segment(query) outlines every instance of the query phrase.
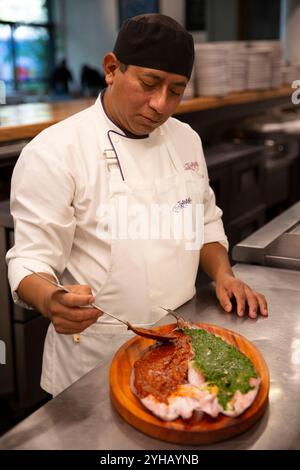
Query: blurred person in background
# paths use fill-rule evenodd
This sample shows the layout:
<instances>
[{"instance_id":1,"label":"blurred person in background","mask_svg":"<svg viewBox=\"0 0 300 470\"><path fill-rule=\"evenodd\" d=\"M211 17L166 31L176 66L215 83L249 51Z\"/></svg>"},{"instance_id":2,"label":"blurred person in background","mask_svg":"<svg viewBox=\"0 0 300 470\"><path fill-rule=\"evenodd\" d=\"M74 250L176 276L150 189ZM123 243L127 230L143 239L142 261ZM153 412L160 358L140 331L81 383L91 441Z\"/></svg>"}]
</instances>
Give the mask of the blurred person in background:
<instances>
[{"instance_id":1,"label":"blurred person in background","mask_svg":"<svg viewBox=\"0 0 300 470\"><path fill-rule=\"evenodd\" d=\"M81 92L84 97L90 97L97 96L102 89L106 87L106 83L105 78L98 70L87 65L83 65L81 71Z\"/></svg>"},{"instance_id":2,"label":"blurred person in background","mask_svg":"<svg viewBox=\"0 0 300 470\"><path fill-rule=\"evenodd\" d=\"M58 95L69 95L69 82L73 82L73 76L67 65L66 59L62 59L62 60L55 68L51 77L50 83L51 85L52 90Z\"/></svg>"}]
</instances>

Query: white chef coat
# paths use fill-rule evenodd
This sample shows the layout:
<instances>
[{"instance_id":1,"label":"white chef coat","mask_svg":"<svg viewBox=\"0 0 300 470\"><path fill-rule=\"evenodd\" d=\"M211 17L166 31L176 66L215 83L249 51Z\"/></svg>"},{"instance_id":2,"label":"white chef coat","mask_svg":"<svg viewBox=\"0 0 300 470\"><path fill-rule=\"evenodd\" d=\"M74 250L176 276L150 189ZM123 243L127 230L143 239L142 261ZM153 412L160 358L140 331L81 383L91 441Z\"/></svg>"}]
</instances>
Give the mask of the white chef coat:
<instances>
[{"instance_id":1,"label":"white chef coat","mask_svg":"<svg viewBox=\"0 0 300 470\"><path fill-rule=\"evenodd\" d=\"M106 115L99 97L95 105L43 131L25 147L15 167L12 180L11 209L15 224L15 245L7 254L9 278L14 300L22 304L16 293L20 281L29 274L24 265L36 271L50 273L65 283L89 284L95 294L103 291L110 273L111 265L111 240L99 238L97 228L102 222L97 216L97 209L101 204L109 202L109 181L104 150L113 149L106 133L114 130L112 139L115 146L126 153L126 159L121 162L122 173L129 188L143 183L155 185L162 177L171 183L179 172L195 180L202 187L204 210L204 243L219 242L227 248L227 242L221 219L222 211L216 206L214 194L209 185L206 166L199 137L188 125L171 118L147 137L140 139L130 139L118 136L122 131L114 125ZM68 366L57 368L58 385L54 385L48 377L53 375L53 350L57 356L74 357L76 351L70 335L57 335L50 324L44 355L44 369L49 372L43 375L42 386L51 393L56 394L98 363L91 351L99 348L99 328L92 326L87 333L89 354L79 354L83 364L76 358L73 371L67 378ZM104 327L116 327L109 318L100 317L102 350L109 347L112 330ZM181 296L171 299L171 290L164 304L173 309L192 297L194 291L188 283ZM130 309L125 309L124 318L137 324L147 324L157 321L164 313L153 312L144 323L137 321L137 316L130 317ZM108 306L113 308L113 296L109 299ZM196 270L189 283L194 285ZM117 315L121 317L120 300ZM170 157L170 153L176 153L176 159ZM108 333L105 343L103 334ZM139 290L138 284L134 289Z\"/></svg>"}]
</instances>

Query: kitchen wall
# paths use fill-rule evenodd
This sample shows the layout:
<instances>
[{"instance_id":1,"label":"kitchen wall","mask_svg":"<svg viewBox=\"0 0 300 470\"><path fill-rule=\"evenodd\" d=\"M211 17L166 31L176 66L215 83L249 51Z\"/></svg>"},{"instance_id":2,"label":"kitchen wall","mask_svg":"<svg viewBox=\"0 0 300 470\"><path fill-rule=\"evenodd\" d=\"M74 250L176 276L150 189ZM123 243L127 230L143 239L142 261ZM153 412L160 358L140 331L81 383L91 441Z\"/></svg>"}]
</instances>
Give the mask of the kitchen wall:
<instances>
[{"instance_id":1,"label":"kitchen wall","mask_svg":"<svg viewBox=\"0 0 300 470\"><path fill-rule=\"evenodd\" d=\"M238 0L210 0L206 2L206 7L207 37L208 41L232 41L237 39L237 28L238 20L237 22L238 8Z\"/></svg>"},{"instance_id":2,"label":"kitchen wall","mask_svg":"<svg viewBox=\"0 0 300 470\"><path fill-rule=\"evenodd\" d=\"M160 0L160 12L167 15L171 16L176 20L181 23L184 24L185 20L185 0Z\"/></svg>"},{"instance_id":3,"label":"kitchen wall","mask_svg":"<svg viewBox=\"0 0 300 470\"><path fill-rule=\"evenodd\" d=\"M55 0L55 20L58 32L57 39L59 52L57 61L62 57L66 57L75 78L78 86L81 66L86 63L101 70L102 56L112 48L119 28L118 7L118 0ZM235 40L237 36L237 24L238 0L208 0L206 18L207 26L207 32L193 32L195 42L226 40ZM286 58L300 64L300 27L300 0L281 0L282 9L281 38L286 43ZM181 23L185 24L185 0L160 0L160 9L161 13L169 15Z\"/></svg>"}]
</instances>

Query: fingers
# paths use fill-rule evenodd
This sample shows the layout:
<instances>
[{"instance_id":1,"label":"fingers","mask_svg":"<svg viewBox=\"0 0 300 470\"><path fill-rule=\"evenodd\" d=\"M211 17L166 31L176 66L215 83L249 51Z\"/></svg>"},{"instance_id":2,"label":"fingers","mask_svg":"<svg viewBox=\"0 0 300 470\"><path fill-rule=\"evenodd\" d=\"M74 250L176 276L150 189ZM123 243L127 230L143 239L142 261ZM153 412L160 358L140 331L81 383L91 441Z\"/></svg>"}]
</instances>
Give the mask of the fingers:
<instances>
[{"instance_id":1,"label":"fingers","mask_svg":"<svg viewBox=\"0 0 300 470\"><path fill-rule=\"evenodd\" d=\"M252 290L250 287L244 284L244 295L239 292L237 299L237 314L242 317L248 309L248 316L253 319L257 318L259 312L263 316L268 316L268 308L266 298L261 294Z\"/></svg>"},{"instance_id":2,"label":"fingers","mask_svg":"<svg viewBox=\"0 0 300 470\"><path fill-rule=\"evenodd\" d=\"M245 312L246 300L246 296L245 291L242 286L238 285L237 287L233 289L233 293L235 297L237 305L237 315L241 317L244 316Z\"/></svg>"},{"instance_id":3,"label":"fingers","mask_svg":"<svg viewBox=\"0 0 300 470\"><path fill-rule=\"evenodd\" d=\"M268 306L267 301L264 295L260 294L261 293L256 293L256 294L258 301L260 312L262 316L268 316Z\"/></svg>"},{"instance_id":4,"label":"fingers","mask_svg":"<svg viewBox=\"0 0 300 470\"><path fill-rule=\"evenodd\" d=\"M73 293L66 293L62 291L56 291L53 295L53 299L51 313L55 315L56 314L61 314L64 318L75 321L81 321L89 319L98 318L101 313L99 310L92 308L88 308L89 305L94 302L94 298L91 294L91 290L89 286L78 286L65 286L69 288L72 287Z\"/></svg>"},{"instance_id":5,"label":"fingers","mask_svg":"<svg viewBox=\"0 0 300 470\"><path fill-rule=\"evenodd\" d=\"M245 313L246 299L245 286L242 282L237 279L232 277L229 283L227 281L223 286L219 287L219 293L218 297L220 302L222 306L226 312L232 312L235 305L236 305L236 309L237 315L242 317Z\"/></svg>"},{"instance_id":6,"label":"fingers","mask_svg":"<svg viewBox=\"0 0 300 470\"><path fill-rule=\"evenodd\" d=\"M216 293L219 301L221 305L226 312L233 312L236 303L236 312L239 317L243 317L247 311L250 318L255 319L259 313L263 316L268 316L268 309L267 302L264 296L261 294L252 290L247 284L236 278L227 276L217 284Z\"/></svg>"},{"instance_id":7,"label":"fingers","mask_svg":"<svg viewBox=\"0 0 300 470\"><path fill-rule=\"evenodd\" d=\"M255 318L257 317L258 307L259 306L257 298L255 294L250 288L246 287L245 289L246 297L248 305L249 311L249 317L254 319Z\"/></svg>"},{"instance_id":8,"label":"fingers","mask_svg":"<svg viewBox=\"0 0 300 470\"><path fill-rule=\"evenodd\" d=\"M56 332L60 334L73 334L80 333L90 326L95 323L95 320L87 320L79 322L74 322L58 317L54 317L52 321L54 327Z\"/></svg>"},{"instance_id":9,"label":"fingers","mask_svg":"<svg viewBox=\"0 0 300 470\"><path fill-rule=\"evenodd\" d=\"M48 310L49 310L51 320L57 332L68 334L70 334L82 331L96 321L104 313L97 309L87 306L94 302L94 298L90 287L85 285L71 285L66 287L73 292L68 293L58 290L53 292L50 301Z\"/></svg>"},{"instance_id":10,"label":"fingers","mask_svg":"<svg viewBox=\"0 0 300 470\"><path fill-rule=\"evenodd\" d=\"M240 284L243 284L232 291L236 299L237 305L237 316L243 317L247 311L250 318L254 319L257 318L259 312L263 316L268 316L267 301L263 295L252 290L250 287L243 283Z\"/></svg>"},{"instance_id":11,"label":"fingers","mask_svg":"<svg viewBox=\"0 0 300 470\"><path fill-rule=\"evenodd\" d=\"M80 294L92 295L92 291L89 285L82 285L74 284L72 285L67 285L63 286L65 287L69 290L75 293Z\"/></svg>"},{"instance_id":12,"label":"fingers","mask_svg":"<svg viewBox=\"0 0 300 470\"><path fill-rule=\"evenodd\" d=\"M95 300L91 293L66 293L61 291L57 291L56 296L57 300L63 305L67 307L77 307L91 304Z\"/></svg>"},{"instance_id":13,"label":"fingers","mask_svg":"<svg viewBox=\"0 0 300 470\"><path fill-rule=\"evenodd\" d=\"M96 309L92 308L86 308L82 307L82 308L77 307L69 308L61 304L57 303L52 307L52 317L58 316L70 321L76 322L89 321L96 321L102 314L102 312Z\"/></svg>"},{"instance_id":14,"label":"fingers","mask_svg":"<svg viewBox=\"0 0 300 470\"><path fill-rule=\"evenodd\" d=\"M225 288L221 288L218 290L217 288L217 296L220 303L223 309L228 313L230 313L232 310L232 302L231 302L229 293L227 292Z\"/></svg>"},{"instance_id":15,"label":"fingers","mask_svg":"<svg viewBox=\"0 0 300 470\"><path fill-rule=\"evenodd\" d=\"M58 303L52 307L52 318L51 320L57 333L68 334L80 333L97 321L99 317L104 313L96 309L90 308L68 308Z\"/></svg>"}]
</instances>

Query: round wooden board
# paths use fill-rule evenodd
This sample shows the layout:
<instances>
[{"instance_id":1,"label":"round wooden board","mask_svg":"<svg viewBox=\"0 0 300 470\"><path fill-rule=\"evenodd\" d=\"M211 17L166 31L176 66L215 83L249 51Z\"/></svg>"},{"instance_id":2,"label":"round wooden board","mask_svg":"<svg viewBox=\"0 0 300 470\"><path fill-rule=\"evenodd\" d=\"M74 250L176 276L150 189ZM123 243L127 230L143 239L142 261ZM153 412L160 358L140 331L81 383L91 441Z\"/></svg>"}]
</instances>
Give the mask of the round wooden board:
<instances>
[{"instance_id":1,"label":"round wooden board","mask_svg":"<svg viewBox=\"0 0 300 470\"><path fill-rule=\"evenodd\" d=\"M137 336L127 342L118 350L113 359L110 371L110 394L113 405L125 421L146 434L159 439L179 444L195 445L212 443L227 439L245 431L255 424L263 414L267 404L269 389L269 374L267 366L263 357L256 347L244 337L230 330L209 324L197 323L198 326L221 337L226 341L236 347L243 353L249 357L259 374L262 381L257 395L252 405L243 414L236 418L231 418L221 414L216 418L212 418L205 414L201 422L185 421L181 418L170 422L162 421L145 408L135 395L131 392L130 379L133 365L144 350L154 343L154 341ZM175 323L156 328L160 332L166 333L174 329Z\"/></svg>"}]
</instances>

